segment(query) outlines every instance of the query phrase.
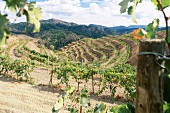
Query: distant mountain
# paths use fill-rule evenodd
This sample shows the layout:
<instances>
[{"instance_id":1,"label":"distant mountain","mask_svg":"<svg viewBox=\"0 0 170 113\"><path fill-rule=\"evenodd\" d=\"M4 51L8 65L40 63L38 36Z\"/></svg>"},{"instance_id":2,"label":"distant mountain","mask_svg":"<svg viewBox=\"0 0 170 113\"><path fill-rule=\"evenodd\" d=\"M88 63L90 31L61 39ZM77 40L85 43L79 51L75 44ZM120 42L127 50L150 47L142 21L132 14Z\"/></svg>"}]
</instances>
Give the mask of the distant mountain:
<instances>
[{"instance_id":1,"label":"distant mountain","mask_svg":"<svg viewBox=\"0 0 170 113\"><path fill-rule=\"evenodd\" d=\"M101 28L108 28L105 26L93 24L89 24L89 26L95 26Z\"/></svg>"},{"instance_id":2,"label":"distant mountain","mask_svg":"<svg viewBox=\"0 0 170 113\"><path fill-rule=\"evenodd\" d=\"M123 26L113 26L115 27L111 27L109 28L113 30L118 29L127 29L129 27Z\"/></svg>"},{"instance_id":3,"label":"distant mountain","mask_svg":"<svg viewBox=\"0 0 170 113\"><path fill-rule=\"evenodd\" d=\"M115 32L115 33L119 35L129 33L136 29L141 28L143 28L144 30L145 26L146 25L131 25L127 27L125 26L118 26L110 27L111 30Z\"/></svg>"},{"instance_id":4,"label":"distant mountain","mask_svg":"<svg viewBox=\"0 0 170 113\"><path fill-rule=\"evenodd\" d=\"M147 26L143 25L132 25L128 26L128 28L145 28Z\"/></svg>"},{"instance_id":5,"label":"distant mountain","mask_svg":"<svg viewBox=\"0 0 170 113\"><path fill-rule=\"evenodd\" d=\"M78 24L71 22L66 22L61 20L55 19L50 19L48 20L41 20L41 24L50 23L56 24L60 24L68 26L78 26Z\"/></svg>"},{"instance_id":6,"label":"distant mountain","mask_svg":"<svg viewBox=\"0 0 170 113\"><path fill-rule=\"evenodd\" d=\"M32 37L43 39L44 44L48 47L50 47L50 45L54 45L56 50L74 41L76 41L83 38L100 38L104 36L111 35L119 35L129 33L138 28L145 28L145 26L143 25L131 25L127 27L125 26L120 26L108 27L100 25L93 24L85 25L81 25L71 22L66 22L61 20L55 19L50 19L48 20L41 20L41 28L40 32L35 33L31 32L33 31L33 25L29 24L29 31L26 33L25 31L25 27L26 23L24 22L13 24L12 24L11 28L11 32L15 34L26 34ZM159 28L163 30L165 28Z\"/></svg>"},{"instance_id":7,"label":"distant mountain","mask_svg":"<svg viewBox=\"0 0 170 113\"><path fill-rule=\"evenodd\" d=\"M31 32L33 31L33 25L30 24L29 27L29 31L26 33L25 31L25 27L26 23L22 22L22 23L13 24L11 27L11 32L15 34L26 34L32 37L43 39L44 42L46 46L54 45L56 50L74 41L76 41L83 38L98 38L109 35L114 35L114 33L110 28L106 27L103 26L103 27L95 25L79 25L75 23L62 21L63 20L52 19L48 19L50 20L42 20L41 23L41 28L40 32L35 33Z\"/></svg>"}]
</instances>

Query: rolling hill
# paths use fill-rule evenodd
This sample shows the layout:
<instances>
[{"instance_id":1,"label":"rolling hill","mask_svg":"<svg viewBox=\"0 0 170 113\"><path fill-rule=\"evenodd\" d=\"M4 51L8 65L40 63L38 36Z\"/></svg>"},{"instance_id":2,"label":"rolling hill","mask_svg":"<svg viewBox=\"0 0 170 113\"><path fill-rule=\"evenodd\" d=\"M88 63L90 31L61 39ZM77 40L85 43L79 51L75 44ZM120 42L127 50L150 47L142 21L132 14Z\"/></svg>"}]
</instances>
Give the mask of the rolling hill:
<instances>
[{"instance_id":1,"label":"rolling hill","mask_svg":"<svg viewBox=\"0 0 170 113\"><path fill-rule=\"evenodd\" d=\"M103 36L112 35L115 33L110 29L108 28L103 28L95 26L80 25L73 23L65 22L60 20L54 19L50 19L48 20L42 20L41 23L41 28L40 32L36 33L32 33L33 25L29 25L29 31L27 32L25 32L25 24L24 22L15 24L12 25L10 31L14 34L25 34L32 37L42 39L45 45L48 47L51 45L54 45L56 50L70 43L86 37L95 38L99 38Z\"/></svg>"},{"instance_id":2,"label":"rolling hill","mask_svg":"<svg viewBox=\"0 0 170 113\"><path fill-rule=\"evenodd\" d=\"M144 26L136 26L136 25L125 27L127 26L119 26L109 27L98 25L93 24L87 25L80 25L75 23L67 22L55 19L51 19L47 20L41 20L41 28L40 32L34 33L32 32L33 28L33 25L30 24L29 27L29 31L27 32L25 32L25 24L24 22L13 24L11 26L10 30L12 33L13 34L23 34L36 38L42 39L42 41L49 49L50 45L54 45L55 49L59 49L71 43L79 40L85 38L90 38L95 39L110 35L120 35L129 33L135 29L139 28L140 27L144 28Z\"/></svg>"},{"instance_id":3,"label":"rolling hill","mask_svg":"<svg viewBox=\"0 0 170 113\"><path fill-rule=\"evenodd\" d=\"M11 58L18 59L16 58L23 59L21 58L34 60L37 62L42 62L42 64L46 65L47 61L51 62L51 59L58 59L61 61L66 59L72 61L79 62L84 64L91 63L97 63L101 65L109 68L114 66L115 65L128 63L135 67L136 67L138 48L138 43L129 36L130 35L124 36L108 36L96 39L86 38L73 42L61 48L57 51L55 53L51 50L46 48L41 42L43 42L41 40L36 38L32 38L26 35L16 35L9 38L7 48L1 53L11 56Z\"/></svg>"}]
</instances>

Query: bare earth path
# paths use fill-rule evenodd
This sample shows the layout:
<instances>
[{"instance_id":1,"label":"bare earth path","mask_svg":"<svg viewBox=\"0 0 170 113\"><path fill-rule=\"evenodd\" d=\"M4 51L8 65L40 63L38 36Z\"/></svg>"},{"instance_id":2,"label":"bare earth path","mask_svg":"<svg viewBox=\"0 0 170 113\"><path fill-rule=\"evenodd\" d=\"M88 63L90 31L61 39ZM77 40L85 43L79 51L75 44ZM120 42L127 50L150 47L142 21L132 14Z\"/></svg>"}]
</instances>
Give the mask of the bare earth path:
<instances>
[{"instance_id":1,"label":"bare earth path","mask_svg":"<svg viewBox=\"0 0 170 113\"><path fill-rule=\"evenodd\" d=\"M39 86L34 86L23 82L19 82L14 80L13 79L2 76L0 76L0 113L51 113L51 110L59 94L60 93L53 93L53 89L48 88L46 87L43 88Z\"/></svg>"},{"instance_id":2,"label":"bare earth path","mask_svg":"<svg viewBox=\"0 0 170 113\"><path fill-rule=\"evenodd\" d=\"M36 68L31 74L35 81L35 85L31 85L27 83L18 81L8 77L0 75L0 113L51 113L53 105L54 105L58 97L62 95L64 92L65 91L61 91L55 88L51 88L47 86L49 78L48 71L47 69L40 68ZM98 96L100 97L95 96L91 96L91 105L93 106L98 103L104 102L107 106L111 106L122 103L119 101L112 103L109 96ZM59 112L62 113L68 113L64 110L63 112L63 110ZM38 86L38 84L45 84L45 87L44 85ZM120 93L124 92L120 90L119 93ZM74 84L76 86L75 81ZM83 86L83 83L82 85L79 86ZM73 80L72 83L73 85Z\"/></svg>"}]
</instances>

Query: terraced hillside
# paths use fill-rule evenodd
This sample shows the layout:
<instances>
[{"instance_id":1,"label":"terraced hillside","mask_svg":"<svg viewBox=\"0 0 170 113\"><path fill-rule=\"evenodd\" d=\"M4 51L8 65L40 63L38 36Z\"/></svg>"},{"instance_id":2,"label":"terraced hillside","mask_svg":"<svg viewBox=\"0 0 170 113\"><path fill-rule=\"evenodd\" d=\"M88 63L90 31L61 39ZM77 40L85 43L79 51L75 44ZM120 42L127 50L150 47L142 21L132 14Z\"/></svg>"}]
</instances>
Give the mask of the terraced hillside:
<instances>
[{"instance_id":1,"label":"terraced hillside","mask_svg":"<svg viewBox=\"0 0 170 113\"><path fill-rule=\"evenodd\" d=\"M59 49L58 56L62 58L67 57L68 59L83 63L83 64L92 62L97 63L98 63L102 66L108 67L108 68L112 67L117 64L129 63L131 65L136 67L137 60L138 46L137 42L132 39L133 38L127 37L115 37L109 36L111 37L105 37L97 39L90 39L86 38L72 43L67 46L63 47L64 48Z\"/></svg>"},{"instance_id":2,"label":"terraced hillside","mask_svg":"<svg viewBox=\"0 0 170 113\"><path fill-rule=\"evenodd\" d=\"M2 51L2 54L6 54L15 59L29 59L33 60L39 65L44 66L48 64L52 64L52 59L55 59L55 62L57 59L64 60L62 59L67 59L85 64L88 63L97 63L108 68L115 66L113 65L128 63L135 67L136 67L138 49L138 45L136 41L129 37L115 37L111 36L95 39L86 38L72 43L68 45L61 48L55 53L51 50L47 49L44 45L39 44L40 40L33 38L31 38L25 35L18 35L10 38L7 43L8 46L6 47L5 51Z\"/></svg>"},{"instance_id":3,"label":"terraced hillside","mask_svg":"<svg viewBox=\"0 0 170 113\"><path fill-rule=\"evenodd\" d=\"M51 50L47 49L44 45L39 44L40 40L38 39L32 38L28 36L24 35L14 35L16 36L11 36L9 40L7 40L7 45L4 49L0 51L2 55L7 55L14 59L28 60L32 60L36 62L35 63L40 65L40 63L43 67L43 63L46 64L50 62L50 58L57 58L56 54Z\"/></svg>"}]
</instances>

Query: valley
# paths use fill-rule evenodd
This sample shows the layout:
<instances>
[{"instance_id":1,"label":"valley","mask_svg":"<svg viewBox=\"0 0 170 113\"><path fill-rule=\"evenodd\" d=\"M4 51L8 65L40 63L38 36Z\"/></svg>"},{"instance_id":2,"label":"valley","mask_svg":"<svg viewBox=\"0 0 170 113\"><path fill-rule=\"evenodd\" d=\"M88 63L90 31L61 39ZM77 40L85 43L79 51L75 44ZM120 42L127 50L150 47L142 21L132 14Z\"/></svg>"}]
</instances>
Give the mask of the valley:
<instances>
[{"instance_id":1,"label":"valley","mask_svg":"<svg viewBox=\"0 0 170 113\"><path fill-rule=\"evenodd\" d=\"M36 38L32 38L26 35L13 35L7 40L7 44L6 48L1 50L1 60L3 60L3 56L9 56L11 60L10 60L9 65L14 65L10 63L10 62L17 61L26 66L28 65L28 69L24 71L25 75L22 72L19 76L16 69L15 71L9 69L13 67L8 66L9 70L4 71L2 67L6 65L1 64L1 76L0 80L3 87L0 92L2 105L0 106L1 112L9 112L13 111L14 113L25 112L40 112L45 113L51 109L60 95L63 94L68 86L74 86L79 91L85 87L89 90L89 94L94 93L98 95L90 95L91 103L93 106L97 103L104 102L108 107L114 105L118 105L127 101L132 101L132 97L128 94L132 94L134 89L128 90L123 88L133 88L134 82L130 81L135 78L135 68L137 64L138 42L133 39L130 34L126 36L107 36L100 38L96 39L86 38L73 42L63 47L56 51L51 50L47 48L43 45L40 44L41 40ZM39 102L39 106L34 107L28 105L31 101L33 106L33 104ZM126 79L129 75L129 86L127 87L125 83ZM117 89L113 92L109 91L110 85ZM15 107L15 97L19 103ZM113 84L111 79L108 79L109 76L114 80ZM115 101L110 100L109 98L114 98ZM23 100L28 101L24 104L21 103L25 101ZM48 100L43 100L44 96ZM44 105L44 101L49 104ZM119 83L118 80L121 78L122 79ZM19 93L15 91L19 89ZM29 84L25 83L26 80ZM8 92L5 90L9 89ZM8 86L9 86L10 84L10 90ZM103 81L105 79L107 81ZM27 109L25 108L27 105Z\"/></svg>"}]
</instances>

